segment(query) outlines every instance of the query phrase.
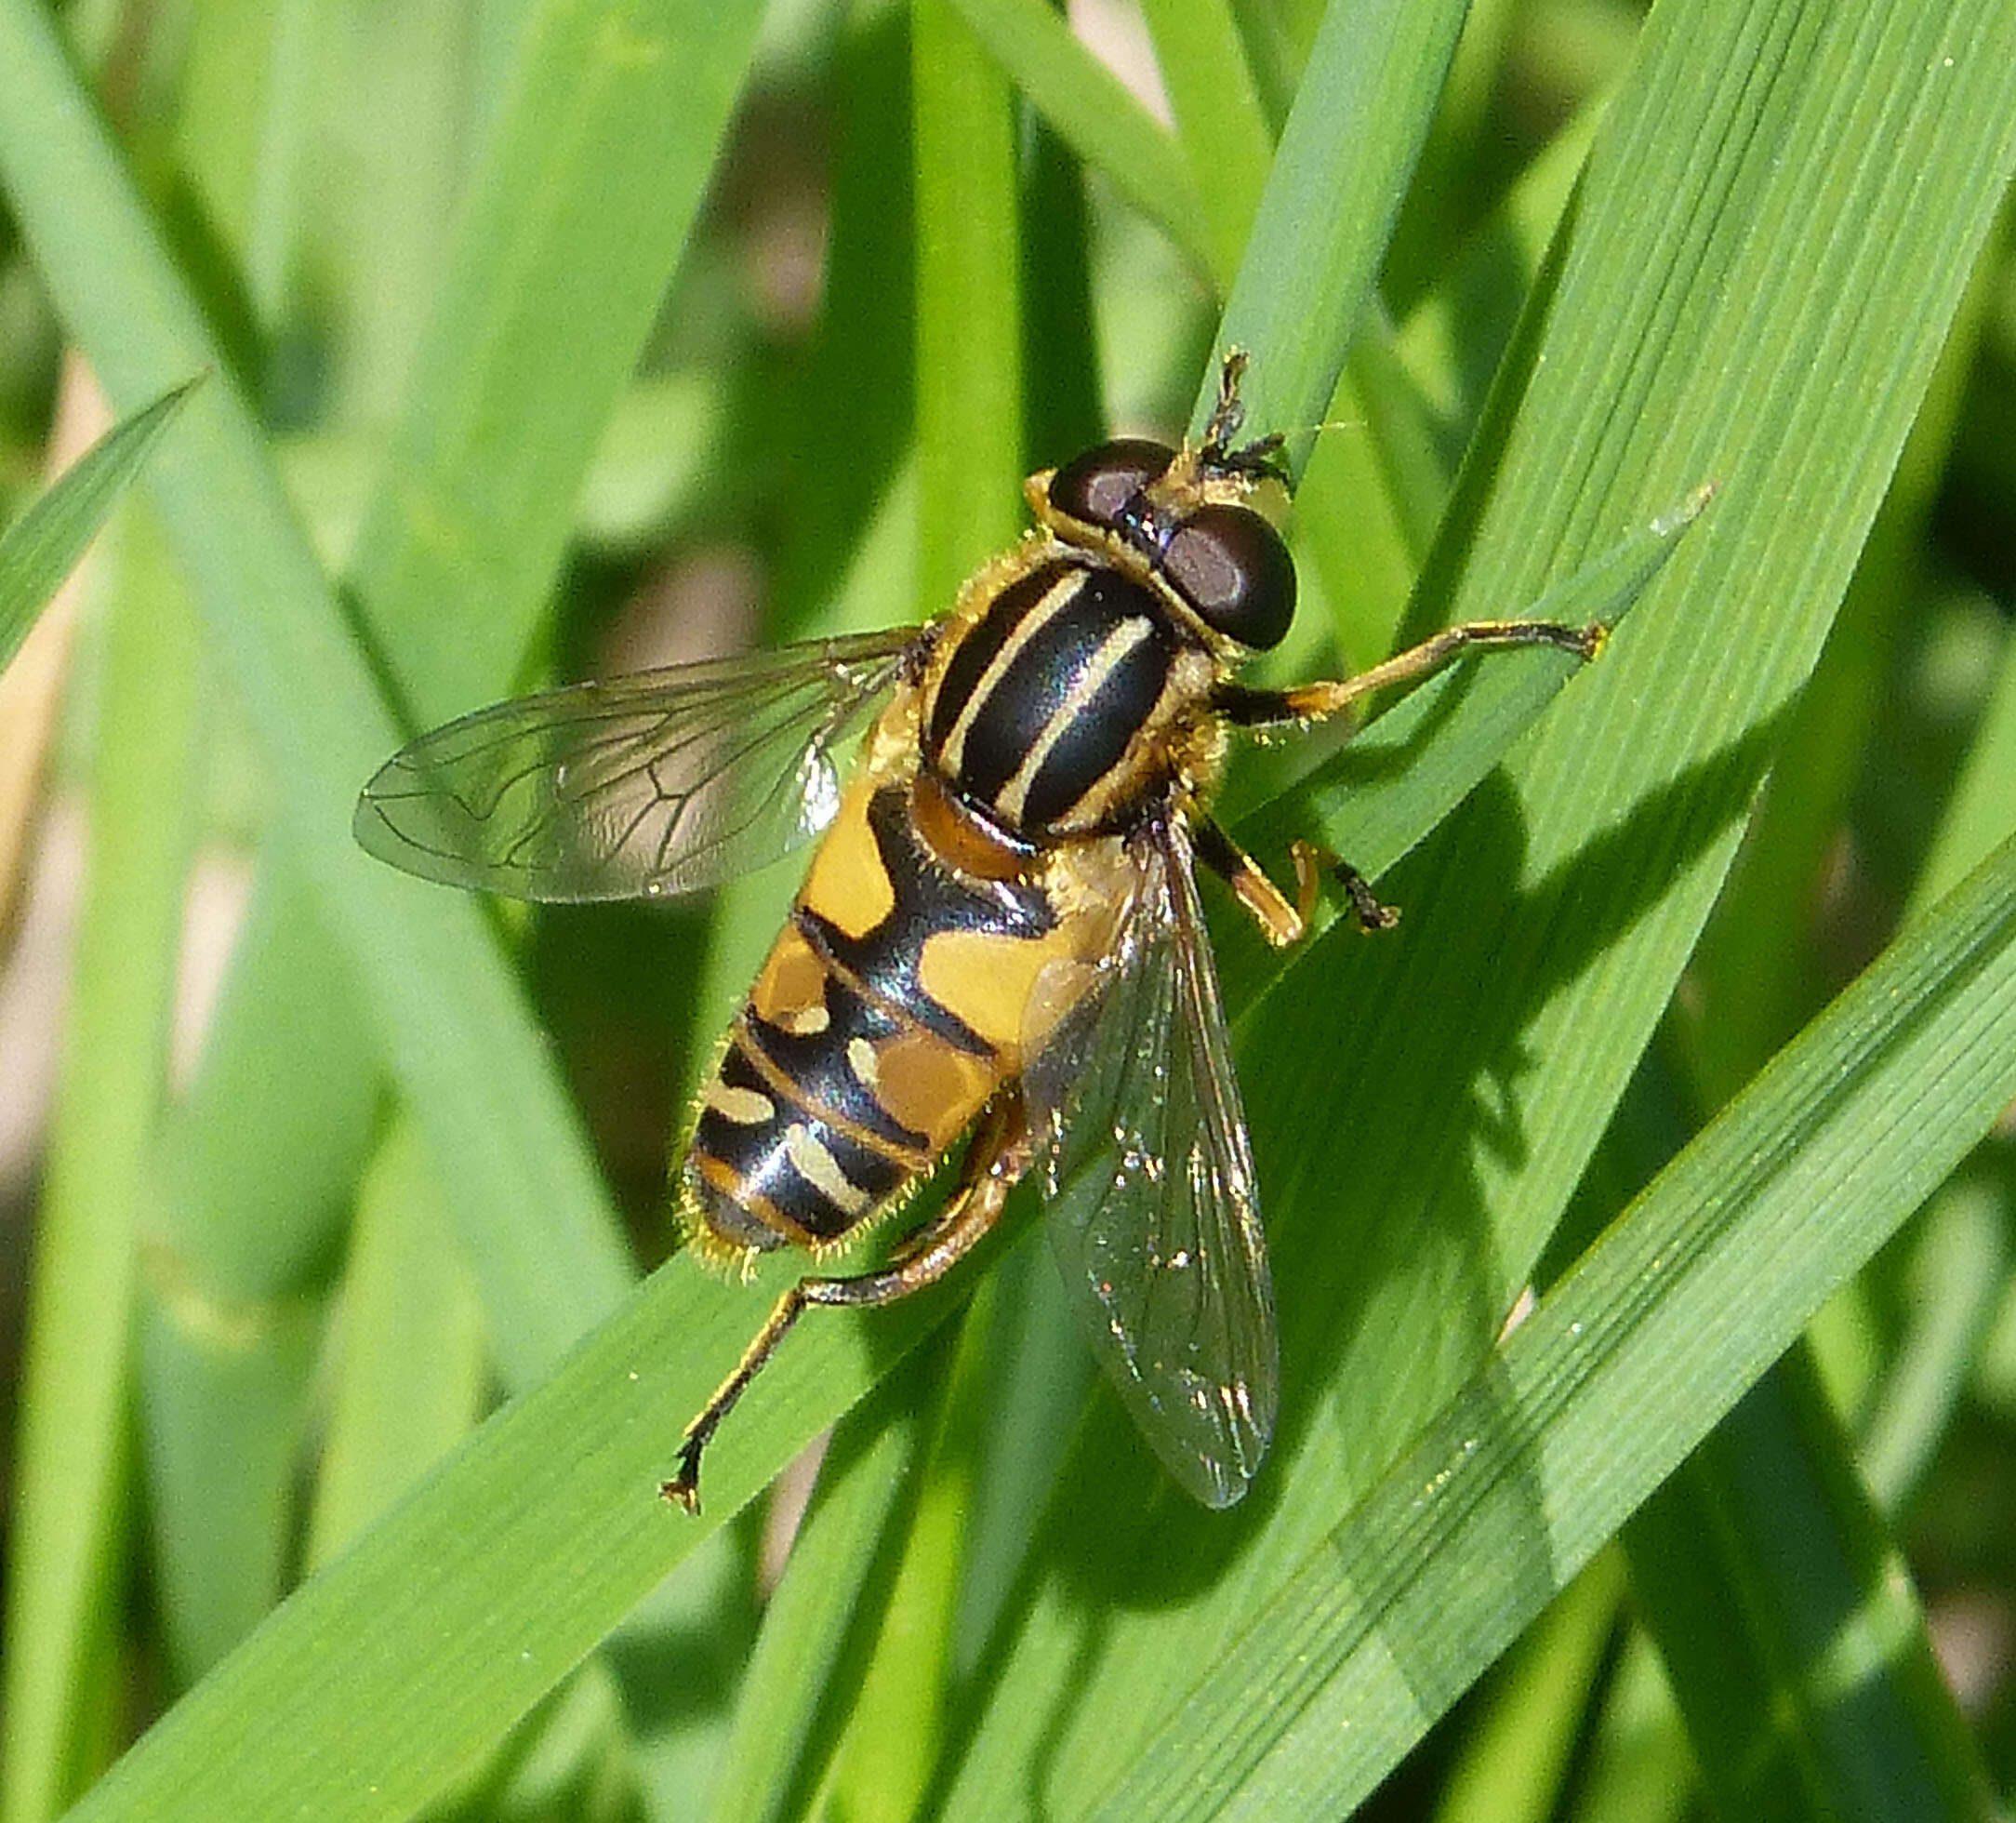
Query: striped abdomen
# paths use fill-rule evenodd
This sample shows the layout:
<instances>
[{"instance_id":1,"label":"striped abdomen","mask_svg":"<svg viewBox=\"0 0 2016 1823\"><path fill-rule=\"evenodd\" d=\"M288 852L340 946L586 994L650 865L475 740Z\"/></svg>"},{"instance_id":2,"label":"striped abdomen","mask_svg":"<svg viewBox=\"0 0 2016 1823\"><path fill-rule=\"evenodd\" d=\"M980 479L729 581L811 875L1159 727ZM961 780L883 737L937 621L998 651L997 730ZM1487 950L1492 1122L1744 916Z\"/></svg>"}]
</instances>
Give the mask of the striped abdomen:
<instances>
[{"instance_id":1,"label":"striped abdomen","mask_svg":"<svg viewBox=\"0 0 2016 1823\"><path fill-rule=\"evenodd\" d=\"M1037 566L994 594L975 621L952 632L925 687L922 713L922 757L956 794L1010 832L1037 837L1117 827L1156 783L1157 736L1209 685L1209 659L1179 632L1169 612L1147 588L1112 570L1061 554Z\"/></svg>"},{"instance_id":2,"label":"striped abdomen","mask_svg":"<svg viewBox=\"0 0 2016 1823\"><path fill-rule=\"evenodd\" d=\"M1020 1071L1026 1041L1042 1029L1041 1005L1069 999L1065 976L1106 952L1115 915L1111 896L1076 894L1084 909L1060 914L1044 886L1024 877L975 881L944 869L918 827L913 779L878 778L869 766L847 792L789 919L736 1023L702 1104L683 1168L688 1215L704 1244L740 1250L832 1243L883 1210L925 1175L1001 1085Z\"/></svg>"}]
</instances>

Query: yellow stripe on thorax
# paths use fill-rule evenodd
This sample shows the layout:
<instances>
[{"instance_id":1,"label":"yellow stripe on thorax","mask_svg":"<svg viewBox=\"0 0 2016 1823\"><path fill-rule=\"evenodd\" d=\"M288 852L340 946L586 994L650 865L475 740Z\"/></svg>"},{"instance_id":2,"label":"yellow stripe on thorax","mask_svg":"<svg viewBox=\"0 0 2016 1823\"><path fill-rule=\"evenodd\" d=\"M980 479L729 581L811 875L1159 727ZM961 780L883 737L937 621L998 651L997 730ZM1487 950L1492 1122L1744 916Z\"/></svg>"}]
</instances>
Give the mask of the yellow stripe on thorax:
<instances>
[{"instance_id":1,"label":"yellow stripe on thorax","mask_svg":"<svg viewBox=\"0 0 2016 1823\"><path fill-rule=\"evenodd\" d=\"M965 741L972 727L1004 674L1025 647L1074 599L1084 582L1084 571L1075 567L1066 569L1058 579L1025 613L974 685L939 752L938 764L948 776L957 777L963 765Z\"/></svg>"},{"instance_id":2,"label":"yellow stripe on thorax","mask_svg":"<svg viewBox=\"0 0 2016 1823\"><path fill-rule=\"evenodd\" d=\"M1028 748L1017 768L995 796L995 806L1010 822L1019 824L1026 809L1028 793L1043 764L1121 663L1141 645L1153 637L1153 624L1144 617L1130 617L1109 632L1062 703L1058 705Z\"/></svg>"}]
</instances>

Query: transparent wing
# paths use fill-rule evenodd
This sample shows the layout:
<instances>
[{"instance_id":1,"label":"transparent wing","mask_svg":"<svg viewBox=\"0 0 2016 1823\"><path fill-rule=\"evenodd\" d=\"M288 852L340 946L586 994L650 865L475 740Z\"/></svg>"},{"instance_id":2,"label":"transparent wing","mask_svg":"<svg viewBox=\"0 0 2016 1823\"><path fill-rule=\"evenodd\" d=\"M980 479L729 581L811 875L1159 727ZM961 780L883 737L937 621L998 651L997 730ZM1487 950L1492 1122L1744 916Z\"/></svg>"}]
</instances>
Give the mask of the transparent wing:
<instances>
[{"instance_id":1,"label":"transparent wing","mask_svg":"<svg viewBox=\"0 0 2016 1823\"><path fill-rule=\"evenodd\" d=\"M823 829L838 805L837 758L860 733L926 634L911 627L587 683L485 708L420 738L389 761L363 790L352 825L358 842L376 858L431 880L548 902L602 899L693 892L776 859Z\"/></svg>"},{"instance_id":2,"label":"transparent wing","mask_svg":"<svg viewBox=\"0 0 2016 1823\"><path fill-rule=\"evenodd\" d=\"M1274 1313L1253 1172L1213 961L1196 895L1187 832L1174 822L1141 835L1138 889L1106 982L1065 1020L1025 1074L1033 1116L1048 1121L1052 1133L1046 1228L1099 1356L1140 1429L1174 1476L1205 1505L1220 1509L1239 1501L1265 1455L1276 1417L1278 1369Z\"/></svg>"}]
</instances>

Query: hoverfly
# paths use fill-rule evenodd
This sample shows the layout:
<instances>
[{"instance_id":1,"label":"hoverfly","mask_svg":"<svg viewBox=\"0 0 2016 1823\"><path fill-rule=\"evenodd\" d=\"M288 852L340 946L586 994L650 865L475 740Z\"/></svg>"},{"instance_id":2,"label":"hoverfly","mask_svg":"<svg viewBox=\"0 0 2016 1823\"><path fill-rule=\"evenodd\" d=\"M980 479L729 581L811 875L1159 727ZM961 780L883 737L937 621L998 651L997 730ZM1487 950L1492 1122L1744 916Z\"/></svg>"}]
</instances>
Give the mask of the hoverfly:
<instances>
[{"instance_id":1,"label":"hoverfly","mask_svg":"<svg viewBox=\"0 0 2016 1823\"><path fill-rule=\"evenodd\" d=\"M738 1364L687 1429L666 1496L696 1511L700 1457L715 1430L807 1305L879 1306L937 1281L995 1225L1012 1186L1041 1164L1050 1235L1098 1355L1145 1436L1183 1486L1211 1508L1239 1500L1266 1454L1278 1404L1275 1324L1253 1168L1192 864L1201 859L1278 947L1301 937L1318 885L1314 851L1297 848L1298 901L1292 902L1209 817L1231 728L1310 722L1477 646L1547 644L1592 656L1601 631L1516 620L1457 626L1353 679L1267 692L1234 681L1244 659L1282 641L1293 617L1296 576L1285 541L1253 499L1280 472L1278 435L1239 445L1240 354L1225 358L1216 407L1199 445L1115 439L1026 483L1035 528L966 581L949 612L927 624L574 685L476 712L415 741L379 770L359 800L354 832L371 854L425 878L536 900L570 901L692 893L768 862L823 832L791 912L724 1041L678 1171L679 1215L696 1253L731 1269L785 1245L820 1256L895 1209L969 1133L956 1190L875 1271L803 1278L781 1297ZM1357 874L1334 864L1363 924L1392 921Z\"/></svg>"}]
</instances>

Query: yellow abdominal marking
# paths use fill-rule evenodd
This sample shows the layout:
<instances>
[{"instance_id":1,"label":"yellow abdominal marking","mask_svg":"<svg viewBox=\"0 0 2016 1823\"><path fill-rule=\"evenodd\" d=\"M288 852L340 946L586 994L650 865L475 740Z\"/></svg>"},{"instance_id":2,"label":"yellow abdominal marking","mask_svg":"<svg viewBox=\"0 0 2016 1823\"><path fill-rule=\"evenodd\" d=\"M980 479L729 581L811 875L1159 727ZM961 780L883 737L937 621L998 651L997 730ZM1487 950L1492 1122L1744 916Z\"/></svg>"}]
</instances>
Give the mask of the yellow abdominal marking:
<instances>
[{"instance_id":1,"label":"yellow abdominal marking","mask_svg":"<svg viewBox=\"0 0 2016 1823\"><path fill-rule=\"evenodd\" d=\"M879 1081L874 1093L884 1111L897 1124L926 1136L929 1151L935 1158L954 1141L1001 1084L1001 1072L994 1063L961 1052L927 1028L914 1027L881 1043L878 1058Z\"/></svg>"},{"instance_id":2,"label":"yellow abdominal marking","mask_svg":"<svg viewBox=\"0 0 2016 1823\"><path fill-rule=\"evenodd\" d=\"M874 1046L866 1039L858 1036L849 1041L847 1047L847 1057L852 1072L863 1084L872 1090L878 1086L879 1064Z\"/></svg>"},{"instance_id":3,"label":"yellow abdominal marking","mask_svg":"<svg viewBox=\"0 0 2016 1823\"><path fill-rule=\"evenodd\" d=\"M750 1005L760 1019L795 1035L809 1035L824 1029L829 1019L824 1001L828 976L825 966L795 925L785 925L751 991Z\"/></svg>"},{"instance_id":4,"label":"yellow abdominal marking","mask_svg":"<svg viewBox=\"0 0 2016 1823\"><path fill-rule=\"evenodd\" d=\"M753 1089L725 1084L717 1077L709 1086L705 1098L705 1106L738 1125L759 1125L774 1118L776 1111L776 1104L766 1096Z\"/></svg>"},{"instance_id":5,"label":"yellow abdominal marking","mask_svg":"<svg viewBox=\"0 0 2016 1823\"><path fill-rule=\"evenodd\" d=\"M785 1131L784 1153L794 1169L848 1215L859 1217L868 1211L870 1200L868 1194L847 1178L825 1144L801 1123L792 1123Z\"/></svg>"},{"instance_id":6,"label":"yellow abdominal marking","mask_svg":"<svg viewBox=\"0 0 2016 1823\"><path fill-rule=\"evenodd\" d=\"M994 799L998 810L1012 820L1019 822L1025 809L1028 793L1042 764L1107 681L1115 668L1153 634L1153 624L1145 618L1130 618L1112 629L1063 703L1054 711L1015 770Z\"/></svg>"},{"instance_id":7,"label":"yellow abdominal marking","mask_svg":"<svg viewBox=\"0 0 2016 1823\"><path fill-rule=\"evenodd\" d=\"M1002 1056L1011 1069L1018 1068L1027 1017L1038 980L1054 962L1076 958L1090 921L1066 921L1041 939L1006 939L990 934L962 931L937 933L926 938L920 960L919 980L933 1000L958 1018Z\"/></svg>"},{"instance_id":8,"label":"yellow abdominal marking","mask_svg":"<svg viewBox=\"0 0 2016 1823\"><path fill-rule=\"evenodd\" d=\"M895 909L895 895L867 818L875 780L866 771L846 792L838 816L816 850L799 900L850 938L860 938L880 925Z\"/></svg>"}]
</instances>

